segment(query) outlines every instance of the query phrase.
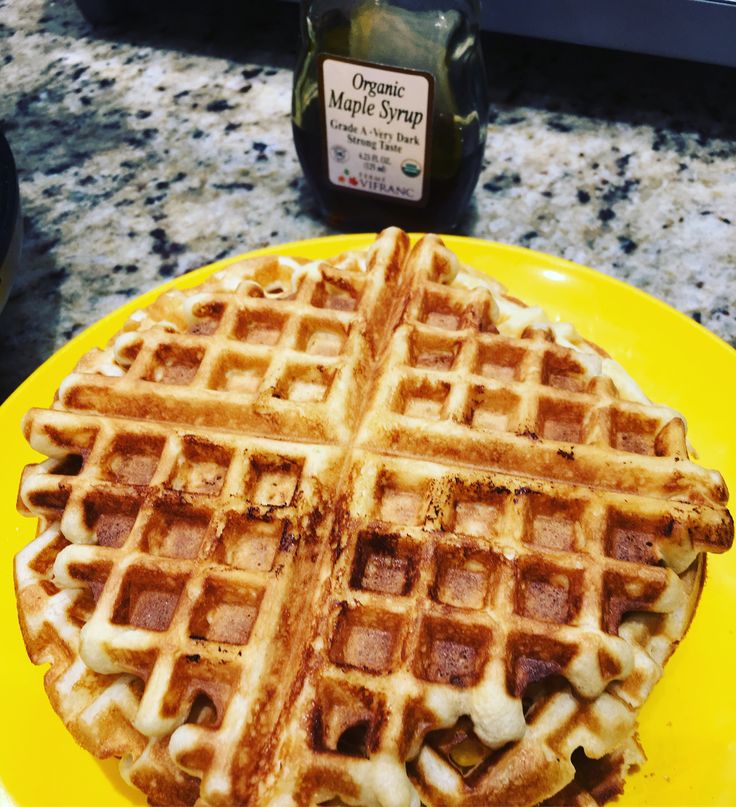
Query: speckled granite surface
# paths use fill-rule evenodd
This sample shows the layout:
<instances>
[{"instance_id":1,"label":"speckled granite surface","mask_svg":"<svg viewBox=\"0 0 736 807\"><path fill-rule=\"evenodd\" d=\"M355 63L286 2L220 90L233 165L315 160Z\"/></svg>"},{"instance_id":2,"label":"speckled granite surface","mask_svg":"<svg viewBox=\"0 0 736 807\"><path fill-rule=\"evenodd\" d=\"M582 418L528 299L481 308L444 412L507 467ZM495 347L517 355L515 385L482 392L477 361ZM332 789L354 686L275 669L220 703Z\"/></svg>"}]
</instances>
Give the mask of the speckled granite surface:
<instances>
[{"instance_id":1,"label":"speckled granite surface","mask_svg":"<svg viewBox=\"0 0 736 807\"><path fill-rule=\"evenodd\" d=\"M24 377L70 337L134 295L211 260L267 244L325 234L293 151L289 120L291 76L297 33L294 6L273 3L273 21L261 20L242 31L193 33L199 23L175 30L157 23L138 29L93 29L70 2L0 0L0 123L17 157L25 216L23 271L0 322L0 399L9 393ZM485 166L473 205L460 228L462 233L529 246L593 266L635 284L692 316L729 342L736 345L736 136L733 111L735 71L491 36L486 43L493 102Z\"/></svg>"}]
</instances>

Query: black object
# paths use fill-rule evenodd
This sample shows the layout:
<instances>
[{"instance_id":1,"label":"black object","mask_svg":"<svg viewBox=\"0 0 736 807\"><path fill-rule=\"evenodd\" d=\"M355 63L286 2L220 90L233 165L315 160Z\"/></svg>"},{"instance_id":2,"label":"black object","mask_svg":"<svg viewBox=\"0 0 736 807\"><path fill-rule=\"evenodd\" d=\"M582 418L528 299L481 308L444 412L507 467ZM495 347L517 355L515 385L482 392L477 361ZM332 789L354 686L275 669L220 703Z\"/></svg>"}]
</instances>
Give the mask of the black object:
<instances>
[{"instance_id":1,"label":"black object","mask_svg":"<svg viewBox=\"0 0 736 807\"><path fill-rule=\"evenodd\" d=\"M18 267L22 239L21 230L21 213L19 191L14 160L9 145L0 132L0 312L4 306L9 295L12 282Z\"/></svg>"},{"instance_id":2,"label":"black object","mask_svg":"<svg viewBox=\"0 0 736 807\"><path fill-rule=\"evenodd\" d=\"M126 4L124 0L77 0L77 5L87 19L92 23L97 25L114 24L125 20L126 16Z\"/></svg>"}]
</instances>

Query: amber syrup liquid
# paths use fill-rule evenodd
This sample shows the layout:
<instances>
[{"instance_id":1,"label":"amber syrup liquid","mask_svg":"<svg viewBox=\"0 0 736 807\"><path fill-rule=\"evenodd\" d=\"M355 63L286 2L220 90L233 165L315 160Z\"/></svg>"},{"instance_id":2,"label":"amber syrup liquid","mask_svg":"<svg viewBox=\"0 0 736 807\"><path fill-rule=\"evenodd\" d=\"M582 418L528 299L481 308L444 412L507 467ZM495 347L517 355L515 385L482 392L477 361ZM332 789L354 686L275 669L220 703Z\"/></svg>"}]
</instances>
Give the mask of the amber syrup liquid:
<instances>
[{"instance_id":1,"label":"amber syrup liquid","mask_svg":"<svg viewBox=\"0 0 736 807\"><path fill-rule=\"evenodd\" d=\"M481 170L484 149L482 143L468 153L460 153L453 159L440 153L441 148L432 148L426 202L422 204L406 204L387 196L380 197L338 187L329 181L325 159L321 123L318 117L319 109L315 104L314 110L304 115L306 128L293 124L294 143L305 176L316 198L325 221L336 229L347 231L371 231L394 225L409 231L422 232L448 232L456 228L474 191ZM442 145L447 146L447 140L443 138Z\"/></svg>"},{"instance_id":2,"label":"amber syrup liquid","mask_svg":"<svg viewBox=\"0 0 736 807\"><path fill-rule=\"evenodd\" d=\"M449 232L458 226L476 185L483 163L488 107L487 87L478 35L478 0L444 0L440 3L411 0L324 0L303 5L303 48L295 74L292 121L295 146L304 173L326 221L334 228L349 231L370 231L394 224L410 231ZM435 76L434 103L428 129L427 182L421 203L407 203L387 195L371 195L329 182L323 116L319 98L317 57L321 53L385 66L425 71Z\"/></svg>"}]
</instances>

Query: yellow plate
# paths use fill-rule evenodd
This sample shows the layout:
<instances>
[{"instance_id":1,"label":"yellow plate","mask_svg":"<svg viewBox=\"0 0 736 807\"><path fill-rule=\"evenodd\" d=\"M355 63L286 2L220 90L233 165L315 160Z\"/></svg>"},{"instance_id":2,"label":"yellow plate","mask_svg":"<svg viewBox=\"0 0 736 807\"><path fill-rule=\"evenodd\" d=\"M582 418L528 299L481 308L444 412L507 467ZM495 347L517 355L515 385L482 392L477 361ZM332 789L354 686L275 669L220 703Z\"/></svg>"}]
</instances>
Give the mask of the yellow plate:
<instances>
[{"instance_id":1,"label":"yellow plate","mask_svg":"<svg viewBox=\"0 0 736 807\"><path fill-rule=\"evenodd\" d=\"M535 252L473 239L446 237L447 244L465 261L500 279L519 298L542 305L551 317L573 322L584 336L604 347L630 371L653 400L665 402L687 415L690 438L705 466L718 468L734 490L736 483L736 421L733 408L736 351L685 316L632 287L581 266ZM150 304L163 289L194 287L214 271L238 259L231 259L194 271L134 300L73 339L33 374L0 408L3 459L0 463L0 523L3 527L0 555L0 627L2 634L3 725L0 734L0 803L24 805L118 805L143 802L139 794L122 783L113 760L100 763L76 745L48 704L42 685L43 670L28 662L17 623L12 580L12 557L35 533L35 521L16 514L15 501L20 472L27 462L37 461L20 434L19 421L29 407L49 405L56 387L85 351L104 344L134 309ZM733 616L736 612L736 551L709 562L709 575L694 624L641 713L640 735L649 760L629 781L622 805L736 805L736 690L730 674L736 663ZM367 245L370 236L340 236L285 245L252 253L258 255L274 252L318 258Z\"/></svg>"}]
</instances>

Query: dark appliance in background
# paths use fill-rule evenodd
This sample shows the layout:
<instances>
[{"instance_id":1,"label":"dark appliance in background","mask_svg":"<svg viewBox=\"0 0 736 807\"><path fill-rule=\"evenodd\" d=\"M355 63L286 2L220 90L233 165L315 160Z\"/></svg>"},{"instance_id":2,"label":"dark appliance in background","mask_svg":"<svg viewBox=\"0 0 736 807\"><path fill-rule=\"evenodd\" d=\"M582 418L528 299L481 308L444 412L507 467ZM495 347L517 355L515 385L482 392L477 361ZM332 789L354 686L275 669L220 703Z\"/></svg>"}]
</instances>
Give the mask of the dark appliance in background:
<instances>
[{"instance_id":1,"label":"dark appliance in background","mask_svg":"<svg viewBox=\"0 0 736 807\"><path fill-rule=\"evenodd\" d=\"M736 0L481 0L483 28L491 31L650 54L732 66L736 66ZM77 4L88 19L95 24L122 23L134 12L140 13L158 6L180 13L183 7L201 8L201 3L165 0L144 3L139 0L77 0ZM265 5L234 0L230 3L209 3L207 13L217 14L227 5L238 6L247 17L250 5L262 15L267 8L278 6L276 0Z\"/></svg>"},{"instance_id":2,"label":"dark appliance in background","mask_svg":"<svg viewBox=\"0 0 736 807\"><path fill-rule=\"evenodd\" d=\"M22 237L21 232L21 213L19 193L15 164L9 145L0 132L0 310L1 312L9 296L13 279L18 269Z\"/></svg>"}]
</instances>

